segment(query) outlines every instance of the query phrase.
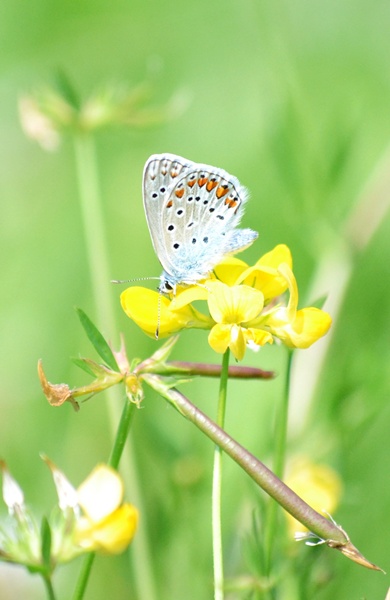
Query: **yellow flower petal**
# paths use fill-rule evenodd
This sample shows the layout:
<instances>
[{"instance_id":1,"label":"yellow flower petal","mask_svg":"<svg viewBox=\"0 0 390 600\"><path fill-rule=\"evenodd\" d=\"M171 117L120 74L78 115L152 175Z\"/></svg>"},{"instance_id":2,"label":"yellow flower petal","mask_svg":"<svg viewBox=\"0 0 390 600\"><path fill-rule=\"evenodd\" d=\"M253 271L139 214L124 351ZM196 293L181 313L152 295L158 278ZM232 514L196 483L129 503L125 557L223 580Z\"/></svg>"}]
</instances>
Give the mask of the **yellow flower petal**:
<instances>
[{"instance_id":1,"label":"yellow flower petal","mask_svg":"<svg viewBox=\"0 0 390 600\"><path fill-rule=\"evenodd\" d=\"M164 296L154 291L144 288L135 286L127 289L121 294L121 305L126 314L147 334L154 338L158 324L159 326L159 337L163 338L178 332L187 327L206 328L210 328L212 324L211 320L200 313L188 304L177 310L173 310L172 301Z\"/></svg>"},{"instance_id":2,"label":"yellow flower petal","mask_svg":"<svg viewBox=\"0 0 390 600\"><path fill-rule=\"evenodd\" d=\"M283 276L288 284L289 291L290 295L287 309L288 317L290 321L294 319L298 305L298 288L296 280L293 273L291 269L287 263L282 263L278 268L278 272Z\"/></svg>"},{"instance_id":3,"label":"yellow flower petal","mask_svg":"<svg viewBox=\"0 0 390 600\"><path fill-rule=\"evenodd\" d=\"M298 311L293 321L283 320L278 317L282 314L286 316L286 309L280 309L267 321L267 325L273 334L279 338L285 345L291 348L299 348L304 349L309 347L320 338L325 335L331 326L332 320L329 314L319 309L312 307L308 307Z\"/></svg>"},{"instance_id":4,"label":"yellow flower petal","mask_svg":"<svg viewBox=\"0 0 390 600\"><path fill-rule=\"evenodd\" d=\"M231 328L231 337L229 346L236 360L242 360L245 354L246 348L246 330L239 326L234 323Z\"/></svg>"},{"instance_id":5,"label":"yellow flower petal","mask_svg":"<svg viewBox=\"0 0 390 600\"><path fill-rule=\"evenodd\" d=\"M253 327L247 329L246 340L247 342L251 341L259 347L263 346L267 343L273 344L273 338L271 333L262 329L258 329Z\"/></svg>"},{"instance_id":6,"label":"yellow flower petal","mask_svg":"<svg viewBox=\"0 0 390 600\"><path fill-rule=\"evenodd\" d=\"M208 296L208 291L203 283L198 284L200 285L196 285L185 288L179 288L177 295L173 297L169 308L173 311L177 311L191 303L198 300L206 300Z\"/></svg>"},{"instance_id":7,"label":"yellow flower petal","mask_svg":"<svg viewBox=\"0 0 390 600\"><path fill-rule=\"evenodd\" d=\"M246 347L245 330L238 325L234 324L216 324L212 329L209 335L208 341L213 350L219 353L223 353L227 350L228 346L237 360L242 360L245 354Z\"/></svg>"},{"instance_id":8,"label":"yellow flower petal","mask_svg":"<svg viewBox=\"0 0 390 600\"><path fill-rule=\"evenodd\" d=\"M80 486L77 491L78 503L91 521L99 521L109 515L119 507L122 501L123 495L123 485L122 480L118 473L113 469L105 465L98 465Z\"/></svg>"},{"instance_id":9,"label":"yellow flower petal","mask_svg":"<svg viewBox=\"0 0 390 600\"><path fill-rule=\"evenodd\" d=\"M236 283L243 283L262 291L266 301L281 295L288 287L285 277L279 271L280 265L285 264L292 270L292 259L290 249L286 246L282 244L277 246L271 251L262 256L253 267L251 267L242 272Z\"/></svg>"},{"instance_id":10,"label":"yellow flower petal","mask_svg":"<svg viewBox=\"0 0 390 600\"><path fill-rule=\"evenodd\" d=\"M296 280L290 267L287 263L283 263L278 268L279 273L283 276L288 285L290 295L287 307L283 307L277 308L269 313L266 320L267 328L287 346L291 348L308 348L321 337L326 334L330 327L332 321L330 316L325 312L319 309L312 307L302 309L297 312L298 300L298 288Z\"/></svg>"},{"instance_id":11,"label":"yellow flower petal","mask_svg":"<svg viewBox=\"0 0 390 600\"><path fill-rule=\"evenodd\" d=\"M85 518L79 520L77 524L76 535L76 542L83 548L90 551L101 551L114 554L122 552L126 548L133 538L138 522L138 511L132 504L124 504L106 518L97 523L92 522Z\"/></svg>"},{"instance_id":12,"label":"yellow flower petal","mask_svg":"<svg viewBox=\"0 0 390 600\"><path fill-rule=\"evenodd\" d=\"M210 313L216 323L234 323L239 324L250 321L259 315L263 308L263 295L259 291L244 285L230 287L218 281L210 281L207 285L209 291L208 304Z\"/></svg>"},{"instance_id":13,"label":"yellow flower petal","mask_svg":"<svg viewBox=\"0 0 390 600\"><path fill-rule=\"evenodd\" d=\"M218 280L226 284L231 286L235 284L240 275L248 268L248 265L243 261L233 256L227 256L214 268L214 272Z\"/></svg>"},{"instance_id":14,"label":"yellow flower petal","mask_svg":"<svg viewBox=\"0 0 390 600\"><path fill-rule=\"evenodd\" d=\"M271 267L277 270L280 264L285 263L292 269L292 258L290 249L284 244L279 244L269 252L265 254L255 263L259 266Z\"/></svg>"},{"instance_id":15,"label":"yellow flower petal","mask_svg":"<svg viewBox=\"0 0 390 600\"><path fill-rule=\"evenodd\" d=\"M209 344L214 351L218 353L224 353L229 346L230 341L231 325L227 324L216 324L211 330L209 334L208 339Z\"/></svg>"}]
</instances>

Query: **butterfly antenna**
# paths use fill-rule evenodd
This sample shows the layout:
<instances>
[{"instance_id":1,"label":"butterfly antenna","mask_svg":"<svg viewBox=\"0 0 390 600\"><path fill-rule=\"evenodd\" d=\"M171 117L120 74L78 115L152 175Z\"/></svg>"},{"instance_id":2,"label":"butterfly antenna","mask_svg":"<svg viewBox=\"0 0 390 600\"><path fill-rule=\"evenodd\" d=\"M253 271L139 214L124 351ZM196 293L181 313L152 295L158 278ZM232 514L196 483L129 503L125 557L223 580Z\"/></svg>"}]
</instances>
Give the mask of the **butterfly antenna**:
<instances>
[{"instance_id":1,"label":"butterfly antenna","mask_svg":"<svg viewBox=\"0 0 390 600\"><path fill-rule=\"evenodd\" d=\"M114 280L116 279L110 280L110 283L118 284L122 284L124 283L141 281L154 280L160 280L160 277L144 277L140 278L135 278L128 280Z\"/></svg>"}]
</instances>

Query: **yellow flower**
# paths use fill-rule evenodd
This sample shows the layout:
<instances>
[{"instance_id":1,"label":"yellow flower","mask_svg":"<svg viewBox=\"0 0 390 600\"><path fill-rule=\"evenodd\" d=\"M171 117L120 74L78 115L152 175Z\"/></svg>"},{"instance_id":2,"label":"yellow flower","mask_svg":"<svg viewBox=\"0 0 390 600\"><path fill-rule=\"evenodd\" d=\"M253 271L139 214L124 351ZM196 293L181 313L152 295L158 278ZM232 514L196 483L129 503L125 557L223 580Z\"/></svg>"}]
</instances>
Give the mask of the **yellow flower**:
<instances>
[{"instance_id":1,"label":"yellow flower","mask_svg":"<svg viewBox=\"0 0 390 600\"><path fill-rule=\"evenodd\" d=\"M264 330L251 327L251 322L260 315L264 305L264 298L262 292L245 285L239 285L230 287L220 281L210 281L205 285L209 291L208 300L209 311L216 324L212 327L208 339L210 345L216 352L223 353L229 347L237 360L241 360L244 356L247 343L251 341L258 346L273 342L272 335Z\"/></svg>"},{"instance_id":2,"label":"yellow flower","mask_svg":"<svg viewBox=\"0 0 390 600\"><path fill-rule=\"evenodd\" d=\"M98 465L77 490L78 505L82 508L83 514L76 522L75 541L84 549L90 551L101 551L109 553L120 553L126 548L133 538L138 523L138 512L135 507L127 503L122 504L123 496L123 481L115 470L105 465Z\"/></svg>"},{"instance_id":3,"label":"yellow flower","mask_svg":"<svg viewBox=\"0 0 390 600\"><path fill-rule=\"evenodd\" d=\"M331 323L331 317L321 310L313 307L298 310L298 289L292 270L292 261L290 249L281 243L260 258L254 266L250 267L244 261L227 255L215 269L211 278L196 285L178 288L176 295L171 299L140 287L129 288L122 293L121 302L126 314L131 318L149 335L155 335L157 328L161 337L167 336L186 328L197 328L210 329L209 343L216 352L223 353L229 347L238 361L244 357L247 344L259 347L278 338L289 348L307 348L327 332ZM203 314L193 307L192 302L207 300L210 317ZM288 290L290 296L287 305L282 302L284 294Z\"/></svg>"},{"instance_id":4,"label":"yellow flower","mask_svg":"<svg viewBox=\"0 0 390 600\"><path fill-rule=\"evenodd\" d=\"M325 312L319 309L312 307L297 310L298 300L298 290L296 281L291 269L286 263L279 266L278 271L285 280L288 286L290 295L287 307L279 307L271 311L267 320L267 325L272 334L280 339L287 347L294 348L307 348L321 337L326 334L331 325L331 317Z\"/></svg>"},{"instance_id":5,"label":"yellow flower","mask_svg":"<svg viewBox=\"0 0 390 600\"><path fill-rule=\"evenodd\" d=\"M171 301L160 293L144 288L135 286L127 289L121 294L121 304L124 311L144 332L150 336L154 337L158 328L158 337L166 337L178 332L185 328L199 328L208 329L210 326L210 319L200 313L187 302L182 308L175 307L174 301Z\"/></svg>"},{"instance_id":6,"label":"yellow flower","mask_svg":"<svg viewBox=\"0 0 390 600\"><path fill-rule=\"evenodd\" d=\"M329 466L322 464L316 464L303 457L295 461L286 479L286 484L316 510L321 513L325 511L326 513L331 514L336 510L340 500L342 489L341 481L337 473ZM289 534L293 537L296 532L304 532L308 529L289 514L285 513L287 518Z\"/></svg>"}]
</instances>

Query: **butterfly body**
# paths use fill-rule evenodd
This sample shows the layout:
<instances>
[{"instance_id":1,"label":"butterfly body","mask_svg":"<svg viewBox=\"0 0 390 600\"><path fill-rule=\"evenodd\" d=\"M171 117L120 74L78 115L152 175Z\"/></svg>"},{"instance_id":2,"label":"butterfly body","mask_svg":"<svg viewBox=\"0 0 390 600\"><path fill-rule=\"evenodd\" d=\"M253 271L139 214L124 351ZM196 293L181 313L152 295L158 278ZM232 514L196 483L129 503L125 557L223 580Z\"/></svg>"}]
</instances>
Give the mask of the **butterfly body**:
<instances>
[{"instance_id":1,"label":"butterfly body","mask_svg":"<svg viewBox=\"0 0 390 600\"><path fill-rule=\"evenodd\" d=\"M259 235L251 229L237 229L243 213L243 208L248 196L247 191L234 176L221 169L207 165L195 163L178 156L167 153L150 157L145 165L143 183L144 208L154 248L163 268L159 290L163 293L173 292L179 284L191 285L206 277L226 254L233 254L242 250L251 244Z\"/></svg>"}]
</instances>

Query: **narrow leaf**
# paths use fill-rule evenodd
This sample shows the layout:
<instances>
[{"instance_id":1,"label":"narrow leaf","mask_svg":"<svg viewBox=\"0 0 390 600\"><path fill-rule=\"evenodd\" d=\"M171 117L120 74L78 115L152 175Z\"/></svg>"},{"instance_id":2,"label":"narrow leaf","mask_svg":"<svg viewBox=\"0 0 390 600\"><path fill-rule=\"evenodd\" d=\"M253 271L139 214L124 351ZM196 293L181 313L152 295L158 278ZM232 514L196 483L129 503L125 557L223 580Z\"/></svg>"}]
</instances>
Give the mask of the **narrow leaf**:
<instances>
[{"instance_id":1,"label":"narrow leaf","mask_svg":"<svg viewBox=\"0 0 390 600\"><path fill-rule=\"evenodd\" d=\"M84 359L76 357L71 357L72 362L87 373L92 376L95 376L95 373L93 371L85 361Z\"/></svg>"},{"instance_id":2,"label":"narrow leaf","mask_svg":"<svg viewBox=\"0 0 390 600\"><path fill-rule=\"evenodd\" d=\"M57 69L54 73L54 78L57 88L61 94L73 108L77 110L81 107L81 103L77 93L68 76L62 69Z\"/></svg>"},{"instance_id":3,"label":"narrow leaf","mask_svg":"<svg viewBox=\"0 0 390 600\"><path fill-rule=\"evenodd\" d=\"M90 341L99 355L112 370L119 372L119 369L115 358L111 349L101 333L92 322L82 309L76 308L80 321Z\"/></svg>"},{"instance_id":4,"label":"narrow leaf","mask_svg":"<svg viewBox=\"0 0 390 600\"><path fill-rule=\"evenodd\" d=\"M50 572L51 564L51 544L52 538L50 526L46 517L43 517L41 525L41 544L42 560L48 571Z\"/></svg>"}]
</instances>

